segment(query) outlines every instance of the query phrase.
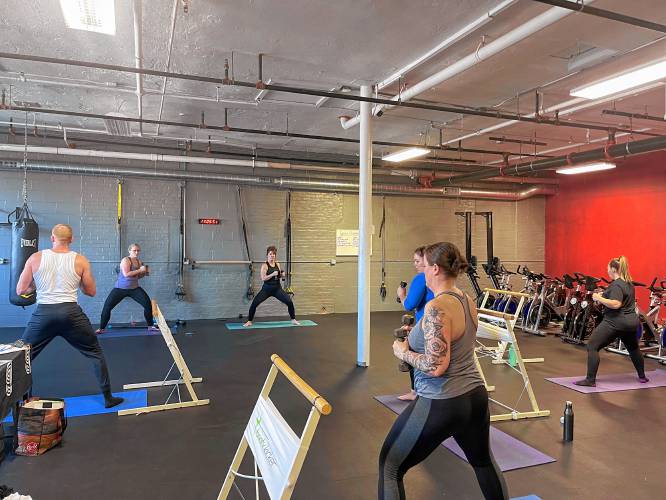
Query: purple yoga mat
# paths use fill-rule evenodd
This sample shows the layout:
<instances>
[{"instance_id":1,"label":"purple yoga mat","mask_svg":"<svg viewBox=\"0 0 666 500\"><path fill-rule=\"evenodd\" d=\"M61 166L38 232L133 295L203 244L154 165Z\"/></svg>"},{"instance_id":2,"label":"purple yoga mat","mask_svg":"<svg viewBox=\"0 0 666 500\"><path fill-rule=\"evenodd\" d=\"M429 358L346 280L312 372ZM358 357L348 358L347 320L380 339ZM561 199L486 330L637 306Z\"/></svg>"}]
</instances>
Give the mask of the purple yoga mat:
<instances>
[{"instance_id":1,"label":"purple yoga mat","mask_svg":"<svg viewBox=\"0 0 666 500\"><path fill-rule=\"evenodd\" d=\"M640 383L635 372L600 376L596 379L596 387L588 387L576 385L572 382L586 378L585 376L546 378L546 380L554 383L582 393L594 393L609 392L642 389L666 386L666 370L656 370L645 373L650 382L644 383Z\"/></svg>"},{"instance_id":2,"label":"purple yoga mat","mask_svg":"<svg viewBox=\"0 0 666 500\"><path fill-rule=\"evenodd\" d=\"M555 459L541 452L521 441L491 426L490 431L490 437L491 449L498 465L503 472L538 465L555 462ZM375 399L394 412L400 414L408 406L409 402L398 400L396 395L385 395L383 396L375 396ZM449 438L441 444L462 459L467 461L463 451L459 447L453 438Z\"/></svg>"}]
</instances>

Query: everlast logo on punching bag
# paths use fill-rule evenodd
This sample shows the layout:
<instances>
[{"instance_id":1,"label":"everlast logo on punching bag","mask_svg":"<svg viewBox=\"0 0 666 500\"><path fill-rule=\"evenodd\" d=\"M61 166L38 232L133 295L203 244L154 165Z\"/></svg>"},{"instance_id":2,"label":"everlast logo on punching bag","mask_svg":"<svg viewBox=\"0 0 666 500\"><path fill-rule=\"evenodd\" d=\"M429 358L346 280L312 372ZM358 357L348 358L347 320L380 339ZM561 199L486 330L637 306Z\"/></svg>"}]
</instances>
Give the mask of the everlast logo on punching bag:
<instances>
[{"instance_id":1,"label":"everlast logo on punching bag","mask_svg":"<svg viewBox=\"0 0 666 500\"><path fill-rule=\"evenodd\" d=\"M37 240L35 239L29 240L21 238L21 248L26 247L31 247L36 248L37 244L36 243Z\"/></svg>"}]
</instances>

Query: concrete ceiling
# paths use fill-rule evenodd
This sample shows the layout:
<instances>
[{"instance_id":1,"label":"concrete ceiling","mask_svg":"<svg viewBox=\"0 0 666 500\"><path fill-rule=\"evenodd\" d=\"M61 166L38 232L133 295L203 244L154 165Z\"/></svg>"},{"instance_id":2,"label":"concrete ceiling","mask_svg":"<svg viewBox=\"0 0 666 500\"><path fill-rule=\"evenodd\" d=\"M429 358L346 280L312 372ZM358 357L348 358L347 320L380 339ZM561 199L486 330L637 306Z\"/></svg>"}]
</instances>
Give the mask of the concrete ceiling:
<instances>
[{"instance_id":1,"label":"concrete ceiling","mask_svg":"<svg viewBox=\"0 0 666 500\"><path fill-rule=\"evenodd\" d=\"M170 72L223 78L225 60L233 61L233 77L252 82L257 80L257 53L264 53L263 79L272 83L326 90L348 86L355 92L361 83L377 83L500 3L496 0L413 0L408 3L397 0L339 0L335 2L288 0L252 0L229 2L190 0L187 14L178 0ZM534 111L534 89L541 88L545 108L570 100L569 89L664 56L666 45L660 33L578 13L574 13L417 97L420 101L441 104L447 103L525 113ZM317 97L268 91L257 104L259 90L180 80L168 80L162 120L199 123L203 111L208 125L223 125L223 110L227 107L230 126L351 138L358 138L358 128L343 130L337 118L340 114L355 115L357 103L333 99L316 108ZM67 29L57 0L5 0L0 18L0 51L131 66L135 63L132 1L115 0L116 36ZM0 58L0 87L11 91L13 104L101 114L117 112L133 117L138 116L135 74ZM598 146L605 132L532 124L520 124L464 139L462 147L519 153L550 151L561 154ZM374 121L374 140L402 142L439 141L439 126L445 141L455 140L502 121L494 119L404 108L392 109ZM550 8L530 0L520 0L490 22L406 75L404 81L408 87L474 52L483 40L487 44ZM354 155L358 150L355 144L163 126L158 134L171 139L212 139L232 146L339 155ZM568 114L568 119L612 126L632 127L666 135L666 123L640 121L600 114L605 107L664 116L665 96L664 85ZM174 0L142 1L143 67L165 71ZM666 24L663 0L596 0L594 6ZM41 125L60 125L69 129L105 130L102 120L42 114L27 118ZM144 79L143 118L158 119L162 78L147 75ZM578 53L588 54L591 49L608 49L614 56L576 73L568 69ZM535 147L492 142L489 136L538 140L548 145ZM25 113L0 109L0 121L24 122ZM485 163L498 160L498 155L462 153L458 156ZM155 136L156 126L144 125L145 141ZM382 90L390 97L398 90L396 83ZM396 148L375 146L376 156ZM139 133L135 123L131 134Z\"/></svg>"}]
</instances>

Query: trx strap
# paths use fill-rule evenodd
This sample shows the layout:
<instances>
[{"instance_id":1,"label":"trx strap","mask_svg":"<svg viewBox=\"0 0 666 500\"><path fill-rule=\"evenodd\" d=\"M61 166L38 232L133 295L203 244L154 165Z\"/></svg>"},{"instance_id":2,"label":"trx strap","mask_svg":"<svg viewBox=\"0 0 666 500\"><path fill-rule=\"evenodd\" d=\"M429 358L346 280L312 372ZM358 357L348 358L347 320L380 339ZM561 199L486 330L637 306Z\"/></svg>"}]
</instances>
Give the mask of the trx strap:
<instances>
[{"instance_id":1,"label":"trx strap","mask_svg":"<svg viewBox=\"0 0 666 500\"><path fill-rule=\"evenodd\" d=\"M184 272L186 247L185 234L186 198L186 182L179 183L180 203L180 215L179 234L180 238L179 245L179 277L175 293L176 297L178 301L184 301L187 294L184 284Z\"/></svg>"},{"instance_id":2,"label":"trx strap","mask_svg":"<svg viewBox=\"0 0 666 500\"><path fill-rule=\"evenodd\" d=\"M247 289L245 295L247 300L252 301L255 295L253 288L253 265L248 240L246 223L243 203L242 200L241 186L237 186L239 205L239 210L246 255L249 262L248 271Z\"/></svg>"},{"instance_id":3,"label":"trx strap","mask_svg":"<svg viewBox=\"0 0 666 500\"><path fill-rule=\"evenodd\" d=\"M118 245L119 259L122 259L124 256L122 245L122 201L122 190L123 182L120 178L117 181L117 223L116 227L117 231L117 239ZM119 273L120 269L118 266L116 272Z\"/></svg>"},{"instance_id":4,"label":"trx strap","mask_svg":"<svg viewBox=\"0 0 666 500\"><path fill-rule=\"evenodd\" d=\"M386 219L385 218L385 196L382 196L382 216L379 233L379 237L381 241L381 283L379 291L380 296L382 301L384 301L386 297L387 293L385 282L386 277L385 266L385 235L384 231Z\"/></svg>"},{"instance_id":5,"label":"trx strap","mask_svg":"<svg viewBox=\"0 0 666 500\"><path fill-rule=\"evenodd\" d=\"M286 244L286 267L285 288L285 292L290 295L294 295L293 287L292 289L291 284L291 222L290 213L291 195L291 191L288 191L287 199L286 204L286 222L285 226Z\"/></svg>"}]
</instances>

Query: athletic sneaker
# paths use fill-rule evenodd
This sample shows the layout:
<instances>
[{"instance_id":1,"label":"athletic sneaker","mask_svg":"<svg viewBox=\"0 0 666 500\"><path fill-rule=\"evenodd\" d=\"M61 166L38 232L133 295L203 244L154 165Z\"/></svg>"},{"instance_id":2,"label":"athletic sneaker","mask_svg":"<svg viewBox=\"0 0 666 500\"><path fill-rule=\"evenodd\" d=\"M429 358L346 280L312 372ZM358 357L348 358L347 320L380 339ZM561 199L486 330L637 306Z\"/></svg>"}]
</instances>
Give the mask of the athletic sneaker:
<instances>
[{"instance_id":1,"label":"athletic sneaker","mask_svg":"<svg viewBox=\"0 0 666 500\"><path fill-rule=\"evenodd\" d=\"M649 382L649 379L646 377L639 377L639 382L641 383L645 383Z\"/></svg>"}]
</instances>

